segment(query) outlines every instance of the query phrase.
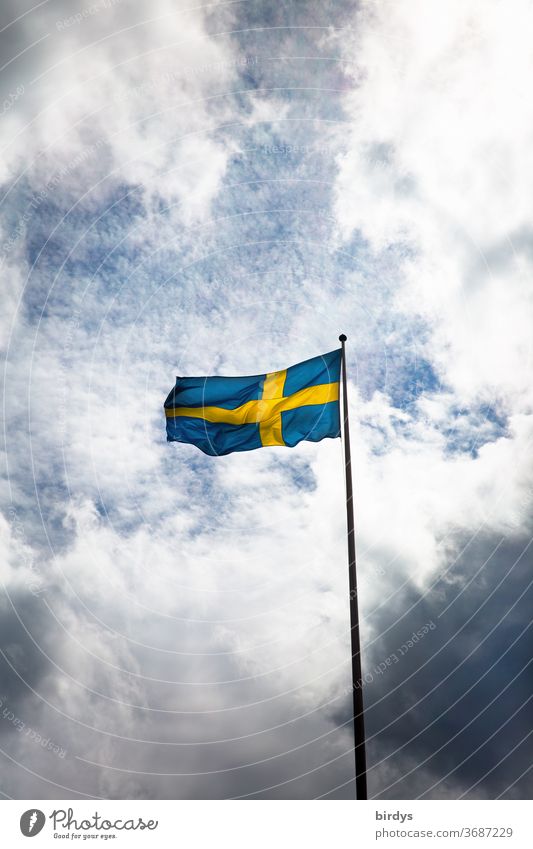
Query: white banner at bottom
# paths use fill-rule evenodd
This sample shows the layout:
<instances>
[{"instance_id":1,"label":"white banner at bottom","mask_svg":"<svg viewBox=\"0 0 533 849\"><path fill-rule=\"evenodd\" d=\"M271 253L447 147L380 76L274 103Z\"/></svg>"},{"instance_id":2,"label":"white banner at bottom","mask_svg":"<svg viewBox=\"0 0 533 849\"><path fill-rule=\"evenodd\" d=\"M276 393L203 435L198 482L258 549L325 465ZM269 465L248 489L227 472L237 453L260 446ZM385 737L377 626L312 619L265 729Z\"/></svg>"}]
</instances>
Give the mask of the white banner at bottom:
<instances>
[{"instance_id":1,"label":"white banner at bottom","mask_svg":"<svg viewBox=\"0 0 533 849\"><path fill-rule=\"evenodd\" d=\"M128 846L161 847L225 847L253 849L323 849L327 846L337 846L341 849L402 846L412 849L489 846L498 849L530 849L533 843L528 817L529 801L389 801L385 803L338 801L220 801L151 800L99 801L9 801L0 802L0 830L3 847L28 846L28 840L35 838L35 847L69 845L110 845L122 849Z\"/></svg>"}]
</instances>

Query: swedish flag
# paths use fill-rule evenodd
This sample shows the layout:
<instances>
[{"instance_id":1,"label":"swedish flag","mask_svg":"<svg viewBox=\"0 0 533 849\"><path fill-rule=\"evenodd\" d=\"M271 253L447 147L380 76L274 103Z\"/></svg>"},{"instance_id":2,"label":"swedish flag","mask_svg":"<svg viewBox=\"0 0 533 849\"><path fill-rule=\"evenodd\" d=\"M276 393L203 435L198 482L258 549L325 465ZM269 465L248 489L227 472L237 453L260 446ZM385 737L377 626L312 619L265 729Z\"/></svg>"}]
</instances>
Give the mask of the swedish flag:
<instances>
[{"instance_id":1,"label":"swedish flag","mask_svg":"<svg viewBox=\"0 0 533 849\"><path fill-rule=\"evenodd\" d=\"M179 377L164 404L167 430L167 440L193 444L209 455L216 456L268 446L294 446L303 440L316 441L340 436L339 390L341 353L339 349L276 372L246 377Z\"/></svg>"}]
</instances>

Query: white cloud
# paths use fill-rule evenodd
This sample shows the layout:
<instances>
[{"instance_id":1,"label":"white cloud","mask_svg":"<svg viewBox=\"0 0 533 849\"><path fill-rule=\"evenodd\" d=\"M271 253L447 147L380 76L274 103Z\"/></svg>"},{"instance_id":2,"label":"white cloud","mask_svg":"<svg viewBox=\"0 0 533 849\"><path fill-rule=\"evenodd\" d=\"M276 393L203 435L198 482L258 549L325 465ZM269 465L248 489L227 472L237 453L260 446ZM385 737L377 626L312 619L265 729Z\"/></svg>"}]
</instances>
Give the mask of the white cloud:
<instances>
[{"instance_id":1,"label":"white cloud","mask_svg":"<svg viewBox=\"0 0 533 849\"><path fill-rule=\"evenodd\" d=\"M529 525L532 496L533 463L529 459L533 433L533 424L529 416L518 415L511 418L509 434L483 444L476 457L467 452L449 452L447 439L440 430L440 413L434 421L402 415L404 427L397 429L398 411L379 396L366 403L360 399L354 400L354 418L358 422L352 438L354 443L359 521L361 528L362 561L369 570L386 570L378 585L372 583L365 593L369 607L376 603L385 589L391 589L401 578L425 589L449 563L456 539L486 531L507 536L524 533ZM421 404L427 408L429 403L422 399Z\"/></svg>"},{"instance_id":2,"label":"white cloud","mask_svg":"<svg viewBox=\"0 0 533 849\"><path fill-rule=\"evenodd\" d=\"M224 96L237 72L236 59L223 40L209 37L201 9L178 8L165 0L154 3L112 4L70 25L60 25L72 17L70 6L57 4L40 12L39 28L48 27L49 36L38 51L40 61L28 69L35 76L25 82L25 95L12 107L2 140L5 147L4 180L18 174L22 165L36 184L48 180L55 164L64 170L71 163L71 173L61 181L64 192L70 185L79 196L80 189L92 190L92 185L112 173L117 181L143 186L147 202L155 195L180 200L185 221L208 215L211 202L219 186L229 152L222 141L207 137L225 114ZM93 150L91 180L87 185L87 172L75 169L81 146L91 149L103 143L104 147ZM30 36L34 20L30 17L25 22Z\"/></svg>"},{"instance_id":3,"label":"white cloud","mask_svg":"<svg viewBox=\"0 0 533 849\"><path fill-rule=\"evenodd\" d=\"M358 230L377 254L398 243L404 254L397 270L392 308L409 323L416 319L424 329L416 347L437 373L442 389L425 389L412 411L416 417L398 426L397 412L379 395L357 406L357 416L364 426L357 434L360 472L362 525L369 543L368 558L391 564L393 570L420 585L430 582L450 557L454 535L471 535L485 528L504 535L527 532L533 470L529 460L533 431L531 379L533 309L531 203L533 191L532 105L527 86L533 69L528 37L533 11L530 3L518 1L512 7L473 1L442 4L435 2L364 3L355 17L352 36L340 44L355 83L342 99L351 127L344 138L345 152L338 155L335 207L340 238L348 241ZM490 406L508 421L507 432L497 434L482 412ZM467 443L480 449L471 455L463 451ZM448 449L462 441L463 452Z\"/></svg>"},{"instance_id":4,"label":"white cloud","mask_svg":"<svg viewBox=\"0 0 533 849\"><path fill-rule=\"evenodd\" d=\"M527 86L533 67L528 38L533 12L530 3L520 0L512 4L512 15L504 2L486 4L473 0L443 4L435 2L364 3L355 21L352 39L342 45L345 58L354 65L354 88L343 98L346 111L353 124L345 139L346 151L338 157L336 209L339 229L345 239L356 229L378 249L398 240L405 243L410 254L403 267L404 287L397 304L409 314L423 314L433 332L426 350L442 377L466 403L481 397L500 399L511 409L528 409L532 402L529 378L533 308L531 289L531 197L533 190L533 113Z\"/></svg>"}]
</instances>

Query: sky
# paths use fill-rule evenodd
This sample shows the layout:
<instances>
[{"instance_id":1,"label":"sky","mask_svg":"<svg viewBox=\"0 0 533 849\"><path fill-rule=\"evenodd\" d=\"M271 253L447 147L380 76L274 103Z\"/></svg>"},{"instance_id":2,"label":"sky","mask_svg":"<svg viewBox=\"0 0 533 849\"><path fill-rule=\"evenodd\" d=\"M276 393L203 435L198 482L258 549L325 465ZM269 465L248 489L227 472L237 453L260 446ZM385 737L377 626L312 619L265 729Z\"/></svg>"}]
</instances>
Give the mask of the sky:
<instances>
[{"instance_id":1,"label":"sky","mask_svg":"<svg viewBox=\"0 0 533 849\"><path fill-rule=\"evenodd\" d=\"M177 375L266 373L332 350L346 333L355 500L369 795L375 799L521 799L531 797L531 584L533 505L532 273L533 107L531 96L533 6L529 0L366 0L362 2L237 0L193 5L181 0L5 1L0 22L0 231L3 436L0 535L0 792L4 798L350 799L354 797L348 590L342 447L339 439L209 458L192 446L166 442L162 405Z\"/></svg>"}]
</instances>

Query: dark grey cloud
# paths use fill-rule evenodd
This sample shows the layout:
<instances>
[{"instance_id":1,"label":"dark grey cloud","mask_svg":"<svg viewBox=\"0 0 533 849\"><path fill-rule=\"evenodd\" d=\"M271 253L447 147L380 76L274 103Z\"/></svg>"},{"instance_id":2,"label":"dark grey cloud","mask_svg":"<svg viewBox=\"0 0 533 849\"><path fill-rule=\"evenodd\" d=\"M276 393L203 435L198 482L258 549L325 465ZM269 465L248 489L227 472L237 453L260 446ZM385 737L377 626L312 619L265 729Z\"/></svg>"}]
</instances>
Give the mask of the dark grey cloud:
<instances>
[{"instance_id":1,"label":"dark grey cloud","mask_svg":"<svg viewBox=\"0 0 533 849\"><path fill-rule=\"evenodd\" d=\"M528 611L531 605L531 549L526 538L514 541L484 533L477 540L464 540L464 551L456 561L448 563L449 573L422 597L409 588L369 614L376 635L365 656L367 681L364 691L371 768L369 778L375 798L497 798L529 798L531 793L530 759L531 695L531 633ZM347 719L348 707L337 717Z\"/></svg>"}]
</instances>

